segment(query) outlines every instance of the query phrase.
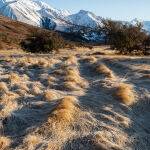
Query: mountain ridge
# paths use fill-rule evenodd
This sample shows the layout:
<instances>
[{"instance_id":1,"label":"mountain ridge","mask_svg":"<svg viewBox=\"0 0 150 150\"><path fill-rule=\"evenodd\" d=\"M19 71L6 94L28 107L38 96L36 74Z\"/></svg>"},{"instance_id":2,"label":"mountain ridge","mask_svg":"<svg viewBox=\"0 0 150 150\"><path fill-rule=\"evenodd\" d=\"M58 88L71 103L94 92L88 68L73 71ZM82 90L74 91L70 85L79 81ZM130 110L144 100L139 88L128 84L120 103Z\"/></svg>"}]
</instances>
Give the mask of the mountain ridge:
<instances>
[{"instance_id":1,"label":"mountain ridge","mask_svg":"<svg viewBox=\"0 0 150 150\"><path fill-rule=\"evenodd\" d=\"M1 14L15 20L19 21L35 26L41 27L45 26L43 23L45 24L45 22L43 22L43 18L48 18L49 20L46 25L48 27L55 30L59 31L68 32L72 26L80 26L92 28L95 28L101 25L101 17L97 16L93 13L89 11L83 10L81 10L77 13L73 14L66 10L61 10L54 8L50 5L42 1L34 0L25 0L27 1L21 0L0 0L0 14ZM144 29L150 32L150 21L140 21L143 23ZM131 24L135 24L138 19L134 19L130 22Z\"/></svg>"}]
</instances>

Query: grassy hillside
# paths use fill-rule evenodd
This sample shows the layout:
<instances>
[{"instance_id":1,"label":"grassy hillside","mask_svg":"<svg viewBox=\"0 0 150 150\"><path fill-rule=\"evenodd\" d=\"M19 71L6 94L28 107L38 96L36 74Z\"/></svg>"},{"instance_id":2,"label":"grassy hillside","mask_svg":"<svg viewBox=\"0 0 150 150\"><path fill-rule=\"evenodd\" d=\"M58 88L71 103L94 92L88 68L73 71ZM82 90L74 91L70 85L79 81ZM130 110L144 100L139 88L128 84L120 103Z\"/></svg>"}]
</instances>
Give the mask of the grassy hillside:
<instances>
[{"instance_id":1,"label":"grassy hillside","mask_svg":"<svg viewBox=\"0 0 150 150\"><path fill-rule=\"evenodd\" d=\"M46 30L41 28L35 27L27 24L12 20L6 17L0 16L0 49L15 49L20 48L20 42L24 39L26 39L29 35L33 33L38 32L42 33L43 32L47 34L48 36L59 37L59 36L67 41L66 43L70 43L71 45L71 42L68 42L69 37L64 33L62 33L62 34L55 31Z\"/></svg>"}]
</instances>

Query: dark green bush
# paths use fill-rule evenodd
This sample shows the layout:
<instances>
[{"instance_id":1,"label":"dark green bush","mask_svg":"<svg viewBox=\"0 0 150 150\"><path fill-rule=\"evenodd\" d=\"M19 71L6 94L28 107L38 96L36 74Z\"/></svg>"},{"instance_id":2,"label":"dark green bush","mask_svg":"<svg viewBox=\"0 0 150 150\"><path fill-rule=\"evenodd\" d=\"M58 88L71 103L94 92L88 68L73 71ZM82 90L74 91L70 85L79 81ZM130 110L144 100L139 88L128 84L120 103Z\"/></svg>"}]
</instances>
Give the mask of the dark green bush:
<instances>
[{"instance_id":1,"label":"dark green bush","mask_svg":"<svg viewBox=\"0 0 150 150\"><path fill-rule=\"evenodd\" d=\"M144 52L145 50L145 44L148 44L148 34L142 29L142 24L140 23L138 23L135 25L134 26L128 23L118 22L119 21L114 21L107 19L109 20L104 20L102 21L103 25L103 30L106 36L106 42L111 45L111 48L115 49L122 53L131 53L136 51L140 52ZM147 42L145 42L146 40Z\"/></svg>"},{"instance_id":2,"label":"dark green bush","mask_svg":"<svg viewBox=\"0 0 150 150\"><path fill-rule=\"evenodd\" d=\"M33 33L24 40L21 43L22 48L29 52L36 53L47 53L52 51L53 50L57 50L61 48L64 48L66 44L66 42L64 40L58 33L45 31L37 31Z\"/></svg>"}]
</instances>

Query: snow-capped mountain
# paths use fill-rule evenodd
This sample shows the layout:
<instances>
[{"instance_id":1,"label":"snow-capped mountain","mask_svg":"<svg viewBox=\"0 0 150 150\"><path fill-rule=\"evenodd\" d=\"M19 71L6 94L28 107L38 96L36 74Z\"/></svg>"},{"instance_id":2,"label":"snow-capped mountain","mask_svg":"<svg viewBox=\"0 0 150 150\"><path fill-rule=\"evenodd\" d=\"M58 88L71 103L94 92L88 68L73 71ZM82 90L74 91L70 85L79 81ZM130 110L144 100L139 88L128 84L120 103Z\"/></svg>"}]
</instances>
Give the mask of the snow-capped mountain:
<instances>
[{"instance_id":1,"label":"snow-capped mountain","mask_svg":"<svg viewBox=\"0 0 150 150\"><path fill-rule=\"evenodd\" d=\"M64 10L60 10L56 9L45 3L41 1L37 0L0 0L0 13L3 15L19 21L23 22L36 26L42 27L43 23L43 18L49 18L50 20L50 28L51 26L55 27L56 30L64 31L72 24L80 26L93 27L91 28L98 26L100 23L100 17L98 17L92 13L87 11L82 10L78 13L76 14L70 14L68 11Z\"/></svg>"},{"instance_id":2,"label":"snow-capped mountain","mask_svg":"<svg viewBox=\"0 0 150 150\"><path fill-rule=\"evenodd\" d=\"M56 9L41 1L33 0L0 0L0 13L3 15L19 21L36 26L42 26L42 19L45 17L47 17L51 19L51 22L56 23L56 28L59 30L65 26L65 22L63 21L62 20L66 18L66 17L71 14L67 11L66 10L64 11Z\"/></svg>"},{"instance_id":3,"label":"snow-capped mountain","mask_svg":"<svg viewBox=\"0 0 150 150\"><path fill-rule=\"evenodd\" d=\"M80 10L78 13L71 15L70 14L67 18L71 23L82 26L88 27L95 28L100 25L101 21L101 17L97 17L96 15L91 12L83 10Z\"/></svg>"},{"instance_id":4,"label":"snow-capped mountain","mask_svg":"<svg viewBox=\"0 0 150 150\"><path fill-rule=\"evenodd\" d=\"M59 10L52 7L41 0L0 0L0 14L25 23L36 26L63 31L70 31L70 28L74 27L74 24L77 31L81 27L86 27L95 28L100 25L101 25L101 17L96 16L96 15L91 12L83 10L81 10L77 13L76 14L72 14L66 10ZM144 29L150 31L150 21L143 21ZM137 19L131 20L131 24L135 24L137 21Z\"/></svg>"}]
</instances>

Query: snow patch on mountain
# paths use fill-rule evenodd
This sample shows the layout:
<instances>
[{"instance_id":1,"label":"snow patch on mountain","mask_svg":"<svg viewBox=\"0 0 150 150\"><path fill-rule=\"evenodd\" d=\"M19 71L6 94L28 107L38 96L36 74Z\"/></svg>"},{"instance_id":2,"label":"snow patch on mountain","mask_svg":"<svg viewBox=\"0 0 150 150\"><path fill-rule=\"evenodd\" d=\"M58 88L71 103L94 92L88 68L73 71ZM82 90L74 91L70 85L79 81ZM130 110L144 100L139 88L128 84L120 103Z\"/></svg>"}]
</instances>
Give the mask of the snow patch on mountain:
<instances>
[{"instance_id":1,"label":"snow patch on mountain","mask_svg":"<svg viewBox=\"0 0 150 150\"><path fill-rule=\"evenodd\" d=\"M43 17L47 17L51 19L52 21L56 23L56 27L61 29L64 25L65 23L61 20L64 19L70 14L69 12L65 10L66 11L56 9L45 3L41 1L33 0L0 0L0 13L3 14L3 15L19 21L27 23L32 25L41 27L42 23L42 19Z\"/></svg>"},{"instance_id":2,"label":"snow patch on mountain","mask_svg":"<svg viewBox=\"0 0 150 150\"><path fill-rule=\"evenodd\" d=\"M28 24L40 27L44 27L43 26L43 23L47 23L44 26L49 27L56 30L63 31L69 31L70 26L71 28L75 26L75 30L79 30L81 26L86 27L95 28L101 25L101 17L96 16L96 15L89 11L81 10L78 13L72 14L66 10L61 10L54 8L46 3L42 1L38 0L0 0L0 14L11 18ZM150 21L142 21L144 26L143 28L148 31L150 32ZM138 19L135 19L131 21L133 25L137 23ZM47 18L51 21L47 22L49 21L44 22L42 18Z\"/></svg>"},{"instance_id":3,"label":"snow patch on mountain","mask_svg":"<svg viewBox=\"0 0 150 150\"><path fill-rule=\"evenodd\" d=\"M101 18L96 16L96 15L91 12L83 10L80 10L78 13L68 16L68 20L74 24L83 26L87 27L96 28L99 24L100 26L101 20Z\"/></svg>"}]
</instances>

